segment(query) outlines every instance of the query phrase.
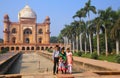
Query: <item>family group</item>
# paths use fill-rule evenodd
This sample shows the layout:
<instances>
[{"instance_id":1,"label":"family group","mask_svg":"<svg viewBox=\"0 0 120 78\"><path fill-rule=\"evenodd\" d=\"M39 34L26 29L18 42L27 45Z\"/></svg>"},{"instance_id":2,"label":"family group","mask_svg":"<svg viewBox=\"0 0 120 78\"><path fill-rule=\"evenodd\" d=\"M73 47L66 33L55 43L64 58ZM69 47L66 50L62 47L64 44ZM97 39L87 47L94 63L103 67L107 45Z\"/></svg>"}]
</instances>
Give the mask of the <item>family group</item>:
<instances>
[{"instance_id":1,"label":"family group","mask_svg":"<svg viewBox=\"0 0 120 78\"><path fill-rule=\"evenodd\" d=\"M72 52L71 53L70 48L67 48L66 50L63 48L58 47L60 46L55 46L55 48L54 48L52 57L54 64L53 68L53 72L54 76L56 73L57 75L59 71L60 71L65 74L67 73L71 74L72 72L72 65L73 61Z\"/></svg>"}]
</instances>

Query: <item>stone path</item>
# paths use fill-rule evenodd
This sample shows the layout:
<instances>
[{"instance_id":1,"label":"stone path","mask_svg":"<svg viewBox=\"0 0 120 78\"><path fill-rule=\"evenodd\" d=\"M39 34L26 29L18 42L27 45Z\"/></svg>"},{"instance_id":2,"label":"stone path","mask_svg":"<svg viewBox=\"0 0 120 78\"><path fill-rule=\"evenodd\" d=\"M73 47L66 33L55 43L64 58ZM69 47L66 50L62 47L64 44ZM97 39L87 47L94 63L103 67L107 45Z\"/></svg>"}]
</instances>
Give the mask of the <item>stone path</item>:
<instances>
[{"instance_id":1,"label":"stone path","mask_svg":"<svg viewBox=\"0 0 120 78\"><path fill-rule=\"evenodd\" d=\"M0 54L0 65L5 62L12 57L18 53L12 52L7 52L9 53Z\"/></svg>"},{"instance_id":2,"label":"stone path","mask_svg":"<svg viewBox=\"0 0 120 78\"><path fill-rule=\"evenodd\" d=\"M80 73L79 72L77 73L73 72L73 74L60 74L54 75L52 74L53 62L48 59L47 59L44 57L36 53L25 53L27 54L23 54L22 58L21 56L22 60L20 60L21 66L20 64L21 71L20 69L20 74L18 74L22 76L22 78L119 78L120 76L120 75L99 75L89 71L87 71ZM87 59L81 58L80 60L81 60L87 63L92 62L94 63L92 64L101 64L102 66L102 62L96 61L92 61L91 59ZM78 58L79 57L74 57L74 59L79 60ZM105 65L107 64L105 63L104 63ZM13 77L8 77L11 78ZM16 76L15 78L17 78ZM117 65L116 66L117 68Z\"/></svg>"},{"instance_id":3,"label":"stone path","mask_svg":"<svg viewBox=\"0 0 120 78\"><path fill-rule=\"evenodd\" d=\"M110 62L98 60L95 60L86 58L78 57L74 56L73 59L77 61L82 62L86 64L89 64L94 66L101 67L114 71L120 71L120 64Z\"/></svg>"}]
</instances>

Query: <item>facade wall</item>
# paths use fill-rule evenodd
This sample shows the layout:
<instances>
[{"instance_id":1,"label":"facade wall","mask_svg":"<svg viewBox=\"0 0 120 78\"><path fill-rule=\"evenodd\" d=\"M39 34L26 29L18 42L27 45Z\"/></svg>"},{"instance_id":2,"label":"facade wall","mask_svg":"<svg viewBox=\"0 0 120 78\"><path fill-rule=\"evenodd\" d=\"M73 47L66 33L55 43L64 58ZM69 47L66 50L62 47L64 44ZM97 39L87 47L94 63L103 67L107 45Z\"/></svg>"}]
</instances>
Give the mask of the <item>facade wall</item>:
<instances>
[{"instance_id":1,"label":"facade wall","mask_svg":"<svg viewBox=\"0 0 120 78\"><path fill-rule=\"evenodd\" d=\"M40 23L42 24L38 23L33 23L35 22L29 23L29 22L25 20L23 23L23 21L21 22L15 22L17 23L13 22L10 22L9 29L9 33L5 33L4 31L4 44L6 42L8 38L9 38L9 42L7 43L13 43L17 44L22 43L26 43L26 39L28 38L29 39L29 43L27 44L31 43L32 44L49 44L50 39L49 41L49 39L50 33L47 33L47 32L49 29L50 31L49 26L48 24ZM4 26L5 28L4 29L8 28L7 24L8 26L8 24L5 23ZM32 34L27 34L27 28L31 33ZM8 35L9 37L7 37Z\"/></svg>"}]
</instances>

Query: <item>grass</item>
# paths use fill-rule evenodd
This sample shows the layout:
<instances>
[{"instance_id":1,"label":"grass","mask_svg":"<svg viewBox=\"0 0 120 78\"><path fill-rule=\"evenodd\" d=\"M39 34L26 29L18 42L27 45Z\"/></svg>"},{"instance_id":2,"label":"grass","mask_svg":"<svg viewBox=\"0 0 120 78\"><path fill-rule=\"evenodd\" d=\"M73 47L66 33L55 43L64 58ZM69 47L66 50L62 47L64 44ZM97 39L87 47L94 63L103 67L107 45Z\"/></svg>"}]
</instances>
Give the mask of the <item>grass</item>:
<instances>
[{"instance_id":1,"label":"grass","mask_svg":"<svg viewBox=\"0 0 120 78\"><path fill-rule=\"evenodd\" d=\"M79 55L75 52L74 54L73 52L73 56L77 56Z\"/></svg>"},{"instance_id":2,"label":"grass","mask_svg":"<svg viewBox=\"0 0 120 78\"><path fill-rule=\"evenodd\" d=\"M112 62L116 62L116 58L115 60L116 55L110 55L106 56L104 55L100 55L99 58L99 60L102 60Z\"/></svg>"},{"instance_id":3,"label":"grass","mask_svg":"<svg viewBox=\"0 0 120 78\"><path fill-rule=\"evenodd\" d=\"M111 62L116 62L116 58L115 60L116 55L115 54L106 56L101 54L98 58L98 60L101 60ZM80 55L79 57L91 58L91 54L89 53L85 54L83 53L81 57ZM72 54L75 56L78 56L77 54L77 53Z\"/></svg>"},{"instance_id":4,"label":"grass","mask_svg":"<svg viewBox=\"0 0 120 78\"><path fill-rule=\"evenodd\" d=\"M88 52L87 54L82 54L82 57L89 58L91 58L91 56Z\"/></svg>"}]
</instances>

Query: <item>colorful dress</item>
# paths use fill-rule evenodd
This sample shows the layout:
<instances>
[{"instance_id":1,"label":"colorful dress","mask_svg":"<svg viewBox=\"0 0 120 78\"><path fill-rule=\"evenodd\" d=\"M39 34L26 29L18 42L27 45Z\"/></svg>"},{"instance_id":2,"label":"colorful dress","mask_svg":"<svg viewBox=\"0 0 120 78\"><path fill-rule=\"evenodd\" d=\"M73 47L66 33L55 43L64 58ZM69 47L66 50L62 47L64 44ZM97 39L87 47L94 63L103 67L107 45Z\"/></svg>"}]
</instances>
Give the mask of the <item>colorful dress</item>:
<instances>
[{"instance_id":1,"label":"colorful dress","mask_svg":"<svg viewBox=\"0 0 120 78\"><path fill-rule=\"evenodd\" d=\"M72 56L72 52L67 52L67 60L68 72L71 73L72 73L72 64L73 60Z\"/></svg>"},{"instance_id":2,"label":"colorful dress","mask_svg":"<svg viewBox=\"0 0 120 78\"><path fill-rule=\"evenodd\" d=\"M64 62L65 61L67 60L65 51L64 53L60 52L59 54L60 58L61 56Z\"/></svg>"},{"instance_id":3,"label":"colorful dress","mask_svg":"<svg viewBox=\"0 0 120 78\"><path fill-rule=\"evenodd\" d=\"M63 59L59 59L58 71L59 70L65 70L65 65L64 67Z\"/></svg>"},{"instance_id":4,"label":"colorful dress","mask_svg":"<svg viewBox=\"0 0 120 78\"><path fill-rule=\"evenodd\" d=\"M61 51L59 55L61 58L62 56L64 67L65 65L65 70L67 70L67 61L66 52L62 53Z\"/></svg>"}]
</instances>

